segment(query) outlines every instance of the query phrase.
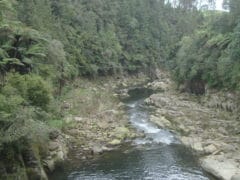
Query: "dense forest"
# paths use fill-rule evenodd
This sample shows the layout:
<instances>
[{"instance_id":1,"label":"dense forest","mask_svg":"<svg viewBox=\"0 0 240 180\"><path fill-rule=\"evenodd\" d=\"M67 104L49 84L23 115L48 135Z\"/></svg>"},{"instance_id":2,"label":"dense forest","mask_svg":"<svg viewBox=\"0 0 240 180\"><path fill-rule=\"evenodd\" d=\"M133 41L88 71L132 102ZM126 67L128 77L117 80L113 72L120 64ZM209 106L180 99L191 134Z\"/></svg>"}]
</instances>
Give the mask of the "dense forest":
<instances>
[{"instance_id":1,"label":"dense forest","mask_svg":"<svg viewBox=\"0 0 240 180\"><path fill-rule=\"evenodd\" d=\"M13 156L22 150L29 141L41 141L49 128L48 122L54 119L61 119L60 106L61 96L76 78L84 78L95 79L99 77L114 76L127 76L141 72L154 79L156 69L160 67L168 69L178 84L187 84L193 93L201 94L203 92L190 87L206 86L229 90L240 90L240 2L236 0L224 1L224 6L228 11L216 11L211 9L211 3L207 6L199 7L195 1L180 0L175 4L170 1L156 0L71 0L0 0L0 152L5 161L11 162ZM10 173L15 170L9 167L5 170Z\"/></svg>"}]
</instances>

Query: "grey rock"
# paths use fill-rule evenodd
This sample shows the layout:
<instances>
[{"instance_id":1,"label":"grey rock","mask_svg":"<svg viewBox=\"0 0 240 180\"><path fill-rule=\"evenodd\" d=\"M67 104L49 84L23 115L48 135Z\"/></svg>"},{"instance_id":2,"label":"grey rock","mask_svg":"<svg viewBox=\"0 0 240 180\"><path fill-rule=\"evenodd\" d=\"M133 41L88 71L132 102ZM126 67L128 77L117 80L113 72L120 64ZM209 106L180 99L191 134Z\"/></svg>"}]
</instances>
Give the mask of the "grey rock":
<instances>
[{"instance_id":1,"label":"grey rock","mask_svg":"<svg viewBox=\"0 0 240 180\"><path fill-rule=\"evenodd\" d=\"M240 180L240 174L236 174L232 176L231 179L232 180Z\"/></svg>"},{"instance_id":2,"label":"grey rock","mask_svg":"<svg viewBox=\"0 0 240 180\"><path fill-rule=\"evenodd\" d=\"M223 161L219 161L217 155L216 157L213 156L207 157L203 159L202 158L201 165L203 169L219 179L226 180L232 180L232 178L236 173L238 171L238 167L237 166L233 161L225 159Z\"/></svg>"},{"instance_id":3,"label":"grey rock","mask_svg":"<svg viewBox=\"0 0 240 180\"><path fill-rule=\"evenodd\" d=\"M49 138L52 140L57 139L60 134L60 132L56 130L52 131L49 133Z\"/></svg>"},{"instance_id":4,"label":"grey rock","mask_svg":"<svg viewBox=\"0 0 240 180\"><path fill-rule=\"evenodd\" d=\"M58 142L52 141L49 143L49 149L50 151L54 151L58 149L59 147L59 146Z\"/></svg>"}]
</instances>

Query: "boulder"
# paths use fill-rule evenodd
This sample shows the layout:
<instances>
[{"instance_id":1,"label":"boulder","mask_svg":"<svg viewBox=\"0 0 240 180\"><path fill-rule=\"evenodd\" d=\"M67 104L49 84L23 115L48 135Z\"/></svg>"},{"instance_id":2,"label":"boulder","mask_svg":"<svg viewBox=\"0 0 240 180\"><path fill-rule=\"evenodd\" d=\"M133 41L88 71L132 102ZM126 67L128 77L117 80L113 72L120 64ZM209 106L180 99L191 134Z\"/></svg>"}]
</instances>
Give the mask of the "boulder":
<instances>
[{"instance_id":1,"label":"boulder","mask_svg":"<svg viewBox=\"0 0 240 180\"><path fill-rule=\"evenodd\" d=\"M150 117L150 121L151 121L159 126L159 127L164 128L171 128L172 126L171 122L168 120L163 116L159 116L159 117L152 115Z\"/></svg>"},{"instance_id":2,"label":"boulder","mask_svg":"<svg viewBox=\"0 0 240 180\"><path fill-rule=\"evenodd\" d=\"M182 124L181 124L176 128L182 133L180 134L187 135L190 133L190 129L185 126Z\"/></svg>"},{"instance_id":3,"label":"boulder","mask_svg":"<svg viewBox=\"0 0 240 180\"><path fill-rule=\"evenodd\" d=\"M146 102L144 103L151 105L153 105L159 107L164 107L168 105L169 107L171 103L171 99L167 97L164 97L160 94L154 94L152 95L144 101Z\"/></svg>"},{"instance_id":4,"label":"boulder","mask_svg":"<svg viewBox=\"0 0 240 180\"><path fill-rule=\"evenodd\" d=\"M211 154L217 151L217 149L215 145L211 144L205 147L204 148L205 153L207 154Z\"/></svg>"},{"instance_id":5,"label":"boulder","mask_svg":"<svg viewBox=\"0 0 240 180\"><path fill-rule=\"evenodd\" d=\"M47 168L48 171L52 172L55 168L55 163L53 159L46 159L48 160L43 160L43 164L45 168Z\"/></svg>"},{"instance_id":6,"label":"boulder","mask_svg":"<svg viewBox=\"0 0 240 180\"><path fill-rule=\"evenodd\" d=\"M233 178L239 170L236 163L233 163L235 162L224 158L220 160L217 156L209 156L204 158L201 161L201 165L204 170L211 174L219 179L226 180L232 180L232 176Z\"/></svg>"},{"instance_id":7,"label":"boulder","mask_svg":"<svg viewBox=\"0 0 240 180\"><path fill-rule=\"evenodd\" d=\"M70 135L73 136L78 136L80 132L78 129L76 129L72 128L74 129L70 129L66 132Z\"/></svg>"},{"instance_id":8,"label":"boulder","mask_svg":"<svg viewBox=\"0 0 240 180\"><path fill-rule=\"evenodd\" d=\"M203 146L201 140L202 139L192 137L188 137L184 136L180 138L181 142L187 147L191 148L192 150L196 151L196 153L200 154L204 154L204 151Z\"/></svg>"},{"instance_id":9,"label":"boulder","mask_svg":"<svg viewBox=\"0 0 240 180\"><path fill-rule=\"evenodd\" d=\"M193 142L191 145L192 149L198 153L199 154L204 154L204 150L201 142Z\"/></svg>"},{"instance_id":10,"label":"boulder","mask_svg":"<svg viewBox=\"0 0 240 180\"><path fill-rule=\"evenodd\" d=\"M114 146L119 145L121 144L121 140L117 139L115 139L111 141L110 140L109 144Z\"/></svg>"},{"instance_id":11,"label":"boulder","mask_svg":"<svg viewBox=\"0 0 240 180\"><path fill-rule=\"evenodd\" d=\"M240 180L240 174L236 174L232 176L231 179L232 180Z\"/></svg>"},{"instance_id":12,"label":"boulder","mask_svg":"<svg viewBox=\"0 0 240 180\"><path fill-rule=\"evenodd\" d=\"M92 154L101 154L103 152L103 148L99 145L94 145L92 148Z\"/></svg>"},{"instance_id":13,"label":"boulder","mask_svg":"<svg viewBox=\"0 0 240 180\"><path fill-rule=\"evenodd\" d=\"M114 132L114 136L118 139L122 140L126 138L127 137L129 137L129 133L130 133L129 129L125 127L117 127Z\"/></svg>"},{"instance_id":14,"label":"boulder","mask_svg":"<svg viewBox=\"0 0 240 180\"><path fill-rule=\"evenodd\" d=\"M98 127L102 129L107 129L109 127L109 123L104 121L101 121L97 122Z\"/></svg>"},{"instance_id":15,"label":"boulder","mask_svg":"<svg viewBox=\"0 0 240 180\"><path fill-rule=\"evenodd\" d=\"M128 89L123 89L118 92L118 96L120 99L124 99L129 97L130 95L128 93Z\"/></svg>"},{"instance_id":16,"label":"boulder","mask_svg":"<svg viewBox=\"0 0 240 180\"><path fill-rule=\"evenodd\" d=\"M49 144L49 149L50 151L54 151L58 149L59 147L59 143L54 141L50 141Z\"/></svg>"},{"instance_id":17,"label":"boulder","mask_svg":"<svg viewBox=\"0 0 240 180\"><path fill-rule=\"evenodd\" d=\"M155 82L148 83L147 86L148 87L154 90L158 90L165 91L167 90L169 86L166 82L160 81L153 81Z\"/></svg>"},{"instance_id":18,"label":"boulder","mask_svg":"<svg viewBox=\"0 0 240 180\"><path fill-rule=\"evenodd\" d=\"M74 117L74 119L76 122L80 122L84 120L83 119L82 117Z\"/></svg>"}]
</instances>

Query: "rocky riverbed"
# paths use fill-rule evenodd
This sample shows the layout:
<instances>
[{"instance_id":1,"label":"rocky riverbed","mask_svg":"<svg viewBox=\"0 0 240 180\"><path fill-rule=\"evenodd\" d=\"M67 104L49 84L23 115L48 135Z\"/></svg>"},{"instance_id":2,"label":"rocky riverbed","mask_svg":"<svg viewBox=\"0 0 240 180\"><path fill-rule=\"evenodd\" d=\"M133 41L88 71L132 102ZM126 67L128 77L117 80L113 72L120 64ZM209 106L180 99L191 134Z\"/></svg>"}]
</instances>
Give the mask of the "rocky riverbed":
<instances>
[{"instance_id":1,"label":"rocky riverbed","mask_svg":"<svg viewBox=\"0 0 240 180\"><path fill-rule=\"evenodd\" d=\"M239 130L240 124L238 118L238 107L237 100L238 94L218 92L209 89L206 94L202 96L197 96L186 93L181 93L177 90L175 85L171 80L166 72L159 72L157 80L146 85L146 87L159 92L152 95L144 101L146 104L153 109L150 120L161 128L170 130L176 134L183 144L193 150L200 158L202 168L219 179L228 180L238 180L240 171L240 145ZM62 127L66 135L65 139L70 143L70 149L75 152L73 157L70 150L69 158L79 159L80 161L84 161L94 155L117 148L120 145L127 139L133 139L140 135L130 125L124 108L124 104L118 100L123 99L129 96L128 92L130 87L141 84L147 80L142 77L137 77L128 79L120 79L116 82L109 81L105 81L97 85L94 83L82 83L84 85L76 89L66 100L67 105L64 111L66 111L65 119L66 127ZM51 167L51 161L47 163L47 167Z\"/></svg>"},{"instance_id":2,"label":"rocky riverbed","mask_svg":"<svg viewBox=\"0 0 240 180\"><path fill-rule=\"evenodd\" d=\"M131 126L126 113L125 106L120 99L128 97L128 88L144 83L148 80L143 74L138 76L123 78L111 78L107 80L99 80L96 82L92 81L81 81L76 83L77 87L75 88L66 95L63 102L63 108L62 113L64 117L64 125L62 129L65 139L68 143L67 147L70 151L67 158L70 162L72 159L79 159L79 162L84 161L97 155L101 154L105 151L110 151L117 148L127 140L130 140L142 135L142 134L138 132ZM45 164L47 168L52 170L54 169L52 157L47 159ZM49 144L54 148L56 144L53 140ZM65 150L62 154L66 155Z\"/></svg>"},{"instance_id":3,"label":"rocky riverbed","mask_svg":"<svg viewBox=\"0 0 240 180\"><path fill-rule=\"evenodd\" d=\"M240 123L238 116L238 108L236 99L236 95L229 93L208 91L206 95L200 96L190 95L186 93L179 93L174 84L166 73L159 73L158 80L148 84L146 87L159 91L159 93L154 94L145 100L145 103L154 110L151 116L150 120L159 126L159 127L168 129L176 133L183 144L190 148L199 155L201 164L204 170L210 173L219 179L228 180L240 180L240 135L239 131Z\"/></svg>"}]
</instances>

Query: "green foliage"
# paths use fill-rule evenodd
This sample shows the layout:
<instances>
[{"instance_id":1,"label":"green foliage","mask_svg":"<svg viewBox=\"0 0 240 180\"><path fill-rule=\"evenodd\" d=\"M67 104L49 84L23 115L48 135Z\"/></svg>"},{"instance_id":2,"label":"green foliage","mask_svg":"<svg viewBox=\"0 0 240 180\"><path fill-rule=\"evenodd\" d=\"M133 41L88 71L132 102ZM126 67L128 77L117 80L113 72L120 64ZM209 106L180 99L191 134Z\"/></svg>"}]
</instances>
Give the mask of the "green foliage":
<instances>
[{"instance_id":1,"label":"green foliage","mask_svg":"<svg viewBox=\"0 0 240 180\"><path fill-rule=\"evenodd\" d=\"M0 59L0 63L1 71L4 73L8 72L12 70L16 71L22 74L28 73L34 69L37 63L46 57L45 52L45 44L46 40L42 37L38 31L29 28L21 27L21 23L19 28L14 25L16 24L5 24L0 27L0 46L1 50Z\"/></svg>"},{"instance_id":2,"label":"green foliage","mask_svg":"<svg viewBox=\"0 0 240 180\"><path fill-rule=\"evenodd\" d=\"M240 29L239 22L237 25L235 20L231 21L239 16L235 13L235 8L240 8L236 5L230 13L220 13L210 12L213 14L208 14L206 18L212 15L213 19L206 21L204 26L196 31L192 36L184 37L179 45L179 48L174 61L175 73L176 80L180 83L191 80L198 80L203 81L211 87L223 88L230 89L235 89L239 90L240 86L240 77L239 72L240 68L240 40Z\"/></svg>"},{"instance_id":3,"label":"green foliage","mask_svg":"<svg viewBox=\"0 0 240 180\"><path fill-rule=\"evenodd\" d=\"M44 32L46 28L49 34L55 39L59 40L64 45L65 57L69 60L65 61L66 66L70 67L69 70L65 69L64 77L59 78L59 74L57 79L66 80L66 73L72 77L78 74L86 76L110 75L125 72L135 73L141 71L148 72L159 65L164 63L175 44L181 37L184 33L192 33L195 28L201 20L201 15L196 11L187 11L181 8L175 9L166 5L161 1L154 0L152 1L141 1L133 0L130 2L126 0L122 1L113 0L85 1L86 0L67 2L63 1L47 0L44 3L31 0L20 0L16 8L18 11L18 18L25 23ZM45 68L40 65L42 70L51 73L50 68Z\"/></svg>"},{"instance_id":4,"label":"green foliage","mask_svg":"<svg viewBox=\"0 0 240 180\"><path fill-rule=\"evenodd\" d=\"M43 109L47 109L48 104L49 105L51 98L51 89L49 85L42 78L37 75L32 74L26 75L21 75L14 73L16 74L9 74L6 78L6 85L4 86L3 87L1 92L5 95L10 97L13 95L18 95L25 99L25 104L29 104Z\"/></svg>"},{"instance_id":5,"label":"green foliage","mask_svg":"<svg viewBox=\"0 0 240 180\"><path fill-rule=\"evenodd\" d=\"M57 102L66 86L72 80L79 76L93 77L124 74L131 74L140 72L150 75L154 74L156 68L160 66L166 66L172 71L177 82L182 83L194 81L207 84L212 87L234 89L240 89L240 27L239 20L240 4L236 1L230 0L228 4L231 12L198 11L196 7L197 1L176 1L176 5L157 0L80 0L76 1L54 0L39 1L35 0L0 0L0 132L1 138L0 143L13 143L27 136L44 134L43 130L47 129L44 123L52 127L62 127L63 125L60 116L60 108ZM101 94L88 93L75 95L82 96L88 95L93 98L89 100L89 107L80 102L76 103L82 106L75 111L90 114L99 102L99 98L106 104L109 94Z\"/></svg>"},{"instance_id":6,"label":"green foliage","mask_svg":"<svg viewBox=\"0 0 240 180\"><path fill-rule=\"evenodd\" d=\"M50 127L55 128L62 129L63 128L65 124L64 124L63 120L55 119L53 120L49 120L47 123Z\"/></svg>"}]
</instances>

